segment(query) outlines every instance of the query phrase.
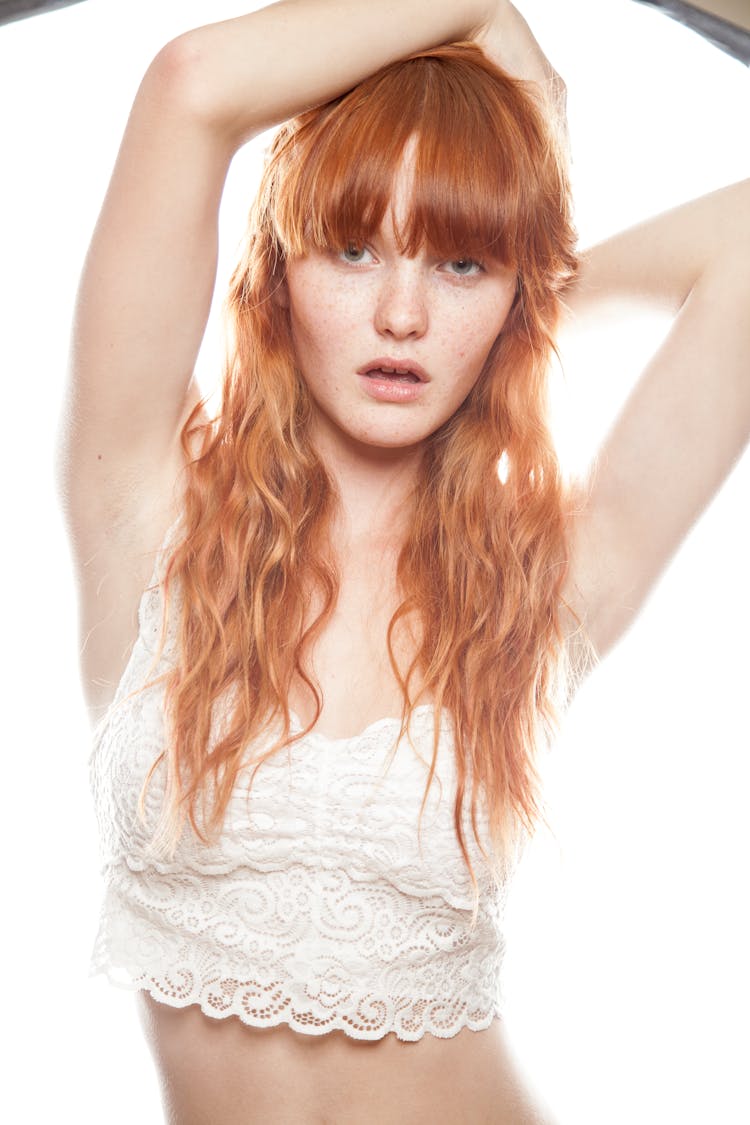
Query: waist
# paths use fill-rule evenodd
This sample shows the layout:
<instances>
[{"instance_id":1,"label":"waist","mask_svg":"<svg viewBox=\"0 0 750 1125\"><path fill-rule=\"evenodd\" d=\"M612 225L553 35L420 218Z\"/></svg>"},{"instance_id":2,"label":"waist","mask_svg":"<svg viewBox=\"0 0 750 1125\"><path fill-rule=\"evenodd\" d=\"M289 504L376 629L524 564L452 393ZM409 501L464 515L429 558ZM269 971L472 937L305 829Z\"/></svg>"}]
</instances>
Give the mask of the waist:
<instances>
[{"instance_id":1,"label":"waist","mask_svg":"<svg viewBox=\"0 0 750 1125\"><path fill-rule=\"evenodd\" d=\"M518 1069L502 1019L494 1019L486 1030L475 1032L466 1028L449 1040L427 1036L416 1043L403 1043L392 1033L374 1043L363 1043L336 1031L322 1036L300 1035L286 1026L265 1030L246 1027L237 1019L212 1020L195 1007L173 1010L140 991L138 1005L146 1037L158 1069L170 1118L185 1124L210 1119L220 1125L372 1125L407 1120L413 1125L455 1125L459 1120L498 1125L553 1125L551 1116L545 1116L539 1100Z\"/></svg>"}]
</instances>

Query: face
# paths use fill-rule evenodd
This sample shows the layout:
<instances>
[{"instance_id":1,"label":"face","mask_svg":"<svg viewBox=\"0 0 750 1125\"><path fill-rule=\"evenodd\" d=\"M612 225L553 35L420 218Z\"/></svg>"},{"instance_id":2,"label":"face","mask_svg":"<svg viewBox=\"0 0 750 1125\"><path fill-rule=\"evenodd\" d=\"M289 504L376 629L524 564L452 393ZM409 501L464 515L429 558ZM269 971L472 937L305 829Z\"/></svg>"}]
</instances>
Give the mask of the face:
<instances>
[{"instance_id":1,"label":"face","mask_svg":"<svg viewBox=\"0 0 750 1125\"><path fill-rule=\"evenodd\" d=\"M440 260L425 246L411 259L399 252L394 231L408 199L408 177L402 175L391 207L377 236L365 245L352 245L311 252L287 263L286 297L298 366L316 404L316 436L325 442L342 441L382 449L414 448L454 414L478 380L488 354L510 311L516 288L516 273L490 260L482 262L460 257L449 261Z\"/></svg>"}]
</instances>

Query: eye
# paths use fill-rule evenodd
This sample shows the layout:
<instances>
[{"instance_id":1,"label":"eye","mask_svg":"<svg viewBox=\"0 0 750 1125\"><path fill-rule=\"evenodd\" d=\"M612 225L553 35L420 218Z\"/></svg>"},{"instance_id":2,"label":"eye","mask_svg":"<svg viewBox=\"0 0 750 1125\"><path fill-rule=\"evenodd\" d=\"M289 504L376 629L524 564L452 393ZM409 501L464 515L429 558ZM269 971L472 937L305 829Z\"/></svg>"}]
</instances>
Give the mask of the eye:
<instances>
[{"instance_id":1,"label":"eye","mask_svg":"<svg viewBox=\"0 0 750 1125\"><path fill-rule=\"evenodd\" d=\"M481 263L473 259L466 257L461 257L445 263L446 268L457 277L471 277L485 271Z\"/></svg>"},{"instance_id":2,"label":"eye","mask_svg":"<svg viewBox=\"0 0 750 1125\"><path fill-rule=\"evenodd\" d=\"M364 246L352 241L348 243L337 255L343 261L352 264L362 264L372 259L372 253Z\"/></svg>"}]
</instances>

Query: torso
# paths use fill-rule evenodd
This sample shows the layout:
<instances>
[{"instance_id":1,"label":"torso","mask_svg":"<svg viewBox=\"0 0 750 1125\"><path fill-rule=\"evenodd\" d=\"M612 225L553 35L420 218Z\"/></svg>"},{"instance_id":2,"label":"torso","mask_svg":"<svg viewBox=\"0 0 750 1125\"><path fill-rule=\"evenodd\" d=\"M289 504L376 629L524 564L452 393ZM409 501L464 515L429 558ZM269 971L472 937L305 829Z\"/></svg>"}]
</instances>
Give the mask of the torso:
<instances>
[{"instance_id":1,"label":"torso","mask_svg":"<svg viewBox=\"0 0 750 1125\"><path fill-rule=\"evenodd\" d=\"M172 1125L376 1125L406 1121L413 1125L453 1125L463 1121L479 1125L552 1125L553 1119L541 1106L515 1060L503 1022L496 1019L485 1032L466 1030L444 1041L428 1034L415 1043L400 1042L393 1033L375 1042L355 1040L338 1031L321 1036L299 1034L286 1026L260 1030L244 1025L235 1017L220 1021L203 1014L197 1006L179 1010L157 1002L141 990L136 1001L161 1082L166 1120ZM335 613L318 640L311 658L325 703L316 728L334 739L355 735L379 717L401 715L401 693L385 653L385 630L396 603L395 582L387 583L387 555L373 565L372 552L348 559ZM137 605L173 513L159 510L150 523L145 520L128 559L116 547L111 550L110 604L87 603L85 589L81 594L83 621L99 619L95 642L84 654L84 677L101 685L89 696L95 720L112 698L137 633ZM311 697L300 685L290 696L290 706L306 724L315 715ZM107 556L99 558L99 569L107 567Z\"/></svg>"},{"instance_id":2,"label":"torso","mask_svg":"<svg viewBox=\"0 0 750 1125\"><path fill-rule=\"evenodd\" d=\"M353 1040L339 1030L322 1036L301 1035L284 1026L262 1030L246 1026L237 1019L217 1020L204 1015L197 1006L179 1010L157 1003L145 992L137 993L139 1013L160 1076L166 1120L172 1125L323 1125L515 1125L554 1125L554 1118L536 1097L513 1054L502 1020L495 1020L485 1032L465 1029L447 1041L428 1035L413 1043L400 1042L393 1033L375 1042Z\"/></svg>"}]
</instances>

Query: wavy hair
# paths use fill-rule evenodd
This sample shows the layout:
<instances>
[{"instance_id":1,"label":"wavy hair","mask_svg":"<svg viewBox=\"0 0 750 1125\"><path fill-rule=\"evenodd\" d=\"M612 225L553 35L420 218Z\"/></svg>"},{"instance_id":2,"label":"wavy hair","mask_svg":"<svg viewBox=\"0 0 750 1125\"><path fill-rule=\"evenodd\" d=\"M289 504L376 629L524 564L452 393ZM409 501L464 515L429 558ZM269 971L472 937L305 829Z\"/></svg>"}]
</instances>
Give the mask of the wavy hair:
<instances>
[{"instance_id":1,"label":"wavy hair","mask_svg":"<svg viewBox=\"0 0 750 1125\"><path fill-rule=\"evenodd\" d=\"M472 391L454 415L426 440L409 531L397 561L399 603L386 635L390 661L403 693L402 735L419 699L432 701L436 712L433 757L420 813L420 824L437 759L440 715L445 709L453 720L457 774L454 822L461 851L478 892L461 822L467 783L472 779L471 824L484 857L499 866L521 827L532 833L540 814L535 752L557 723L570 671L559 613L566 566L566 489L548 425L547 384L562 291L577 269L566 166L550 122L529 87L499 70L471 43L434 48L388 66L343 96L286 123L275 136L227 301L229 340L220 411L210 422L192 414L181 434L187 461L182 536L172 551L165 574L165 606L179 607L175 661L164 677L169 743L148 774L141 797L161 760L167 763L165 798L154 843L174 850L187 819L204 843L217 835L251 743L272 728L279 735L252 771L274 753L310 732L322 711L322 695L305 659L336 607L339 579L329 540L336 488L311 441L312 398L296 367L287 308L275 298L289 257L372 237L382 224L407 140L416 139L409 220L397 234L402 252L413 255L424 243L442 257L491 257L517 271L515 302ZM315 701L315 717L303 731L292 735L288 697L297 676ZM418 644L408 667L400 666L393 649L394 630L407 617L419 623ZM486 799L492 858L479 841L475 807L480 789ZM311 588L319 595L321 611L309 622Z\"/></svg>"}]
</instances>

